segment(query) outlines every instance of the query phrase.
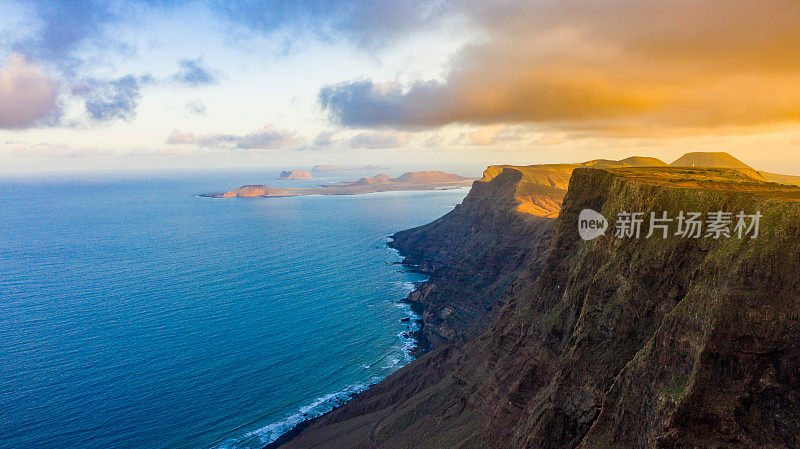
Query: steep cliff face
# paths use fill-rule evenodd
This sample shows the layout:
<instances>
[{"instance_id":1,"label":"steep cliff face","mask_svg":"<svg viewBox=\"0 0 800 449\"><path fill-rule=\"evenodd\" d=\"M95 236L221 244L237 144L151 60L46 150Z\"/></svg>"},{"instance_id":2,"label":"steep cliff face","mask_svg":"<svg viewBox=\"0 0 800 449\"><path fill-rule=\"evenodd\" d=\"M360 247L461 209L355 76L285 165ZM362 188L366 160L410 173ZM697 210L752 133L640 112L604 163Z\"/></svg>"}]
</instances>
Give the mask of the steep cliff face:
<instances>
[{"instance_id":1,"label":"steep cliff face","mask_svg":"<svg viewBox=\"0 0 800 449\"><path fill-rule=\"evenodd\" d=\"M488 388L480 394L501 407L489 411L498 433L494 437L508 447L796 447L800 414L798 398L798 314L797 285L800 206L795 203L799 191L743 179L738 171L700 170L679 175L686 185L672 188L673 170L580 170L575 173L557 225L552 250L538 279L522 290L486 338L482 351L500 354L494 364L489 364ZM759 239L618 239L608 235L587 243L577 238L577 215L585 207L612 217L622 210L677 214L680 210L698 212L725 210L761 211L765 216ZM775 319L774 335L758 323Z\"/></svg>"},{"instance_id":2,"label":"steep cliff face","mask_svg":"<svg viewBox=\"0 0 800 449\"><path fill-rule=\"evenodd\" d=\"M552 231L553 220L549 218L550 212L539 216L519 212L519 207L523 200L518 196L521 190L531 191L539 189L543 202L559 205L566 191L566 180L558 188L540 184L541 179L532 181L523 167L502 167L500 171L475 182L469 194L454 210L432 223L395 234L391 245L406 255L405 263L417 265L418 269L429 274L430 278L426 285L411 294L408 299L423 316L423 325L418 335L422 351L468 336L481 327L509 284L538 256L543 254Z\"/></svg>"},{"instance_id":3,"label":"steep cliff face","mask_svg":"<svg viewBox=\"0 0 800 449\"><path fill-rule=\"evenodd\" d=\"M285 447L390 448L607 448L792 448L800 446L800 260L800 189L755 180L737 171L678 168L600 169L576 168L551 235L536 241L547 248L527 257L497 302L497 308L481 326L472 327L473 338L453 342L443 339L437 347L344 406L316 420L287 443ZM614 218L619 211L662 212L758 211L763 214L759 238L689 239L672 235L667 238L619 239L609 234L587 242L578 237L577 216L586 207ZM502 192L514 191L523 174L507 167L474 193L447 223L440 222L425 232L468 231L471 226L489 226L502 218L498 205L483 204L485 209L495 209L480 221L471 221L466 211ZM413 238L421 229L397 235L435 273L467 256L452 247L464 241L445 240L440 248ZM520 201L506 198L505 210L515 210Z\"/></svg>"}]
</instances>

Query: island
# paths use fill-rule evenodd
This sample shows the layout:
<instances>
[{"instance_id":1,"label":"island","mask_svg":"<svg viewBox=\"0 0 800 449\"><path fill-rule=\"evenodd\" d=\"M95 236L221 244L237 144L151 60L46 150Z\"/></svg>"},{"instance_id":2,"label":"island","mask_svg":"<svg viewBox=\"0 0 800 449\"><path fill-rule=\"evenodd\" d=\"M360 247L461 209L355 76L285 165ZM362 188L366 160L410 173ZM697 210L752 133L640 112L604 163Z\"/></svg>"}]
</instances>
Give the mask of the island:
<instances>
[{"instance_id":1,"label":"island","mask_svg":"<svg viewBox=\"0 0 800 449\"><path fill-rule=\"evenodd\" d=\"M328 164L319 164L321 165L316 165L311 168L311 171L316 172L325 172L340 171L344 170L344 168L338 165Z\"/></svg>"},{"instance_id":2,"label":"island","mask_svg":"<svg viewBox=\"0 0 800 449\"><path fill-rule=\"evenodd\" d=\"M279 180L304 180L313 178L312 174L307 171L303 170L290 170L288 171L282 171L279 176Z\"/></svg>"},{"instance_id":3,"label":"island","mask_svg":"<svg viewBox=\"0 0 800 449\"><path fill-rule=\"evenodd\" d=\"M373 177L363 177L357 180L327 184L318 187L298 188L277 188L264 185L246 185L230 191L224 192L199 194L203 197L229 198L285 197L311 195L351 195L390 191L404 191L439 190L470 186L476 178L465 177L441 171L420 171L416 172L408 172L398 177L391 177L385 174L380 174Z\"/></svg>"}]
</instances>

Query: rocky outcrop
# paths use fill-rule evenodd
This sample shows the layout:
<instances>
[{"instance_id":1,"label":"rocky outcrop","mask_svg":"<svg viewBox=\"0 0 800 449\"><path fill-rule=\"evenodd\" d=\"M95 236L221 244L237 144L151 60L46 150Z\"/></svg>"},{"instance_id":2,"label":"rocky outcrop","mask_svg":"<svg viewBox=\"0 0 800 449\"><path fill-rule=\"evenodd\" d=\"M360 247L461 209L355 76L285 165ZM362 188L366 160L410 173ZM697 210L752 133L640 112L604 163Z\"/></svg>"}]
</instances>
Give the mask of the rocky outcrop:
<instances>
[{"instance_id":1,"label":"rocky outcrop","mask_svg":"<svg viewBox=\"0 0 800 449\"><path fill-rule=\"evenodd\" d=\"M426 320L426 327L445 324L454 337L435 329L431 351L336 410L312 422L281 447L394 448L792 448L800 446L800 238L800 188L765 182L736 169L648 168L572 168L570 185L557 220L527 214L518 209L522 171L506 166L478 182L460 207L431 225L397 234L394 243L431 275L432 283L417 294L437 315ZM589 242L579 239L576 216L587 207L613 218L620 211L662 212L732 210L763 213L758 239L689 239L679 238L619 239L607 234ZM550 179L557 190L559 180L531 171L529 179ZM455 313L470 324L447 323Z\"/></svg>"},{"instance_id":2,"label":"rocky outcrop","mask_svg":"<svg viewBox=\"0 0 800 449\"><path fill-rule=\"evenodd\" d=\"M292 170L288 171L282 171L279 176L279 180L300 180L311 179L313 178L312 174L307 171L303 170Z\"/></svg>"}]
</instances>

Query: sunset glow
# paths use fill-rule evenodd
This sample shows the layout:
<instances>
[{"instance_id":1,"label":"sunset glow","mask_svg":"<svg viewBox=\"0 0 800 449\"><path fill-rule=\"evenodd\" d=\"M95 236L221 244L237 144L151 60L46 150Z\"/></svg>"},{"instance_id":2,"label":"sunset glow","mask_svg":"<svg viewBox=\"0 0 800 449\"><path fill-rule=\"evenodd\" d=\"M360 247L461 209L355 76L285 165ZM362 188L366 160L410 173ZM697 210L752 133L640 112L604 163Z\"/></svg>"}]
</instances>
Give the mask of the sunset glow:
<instances>
[{"instance_id":1,"label":"sunset glow","mask_svg":"<svg viewBox=\"0 0 800 449\"><path fill-rule=\"evenodd\" d=\"M800 3L788 0L606 2L537 0L470 3L394 0L374 2L243 2L221 5L210 2L131 4L112 2L0 2L4 15L0 22L0 165L3 172L62 169L196 167L365 162L402 164L453 158L481 165L499 160L523 163L584 159L587 152L616 158L640 151L670 160L689 150L728 151L755 165L800 173L792 155L800 139L800 51Z\"/></svg>"}]
</instances>

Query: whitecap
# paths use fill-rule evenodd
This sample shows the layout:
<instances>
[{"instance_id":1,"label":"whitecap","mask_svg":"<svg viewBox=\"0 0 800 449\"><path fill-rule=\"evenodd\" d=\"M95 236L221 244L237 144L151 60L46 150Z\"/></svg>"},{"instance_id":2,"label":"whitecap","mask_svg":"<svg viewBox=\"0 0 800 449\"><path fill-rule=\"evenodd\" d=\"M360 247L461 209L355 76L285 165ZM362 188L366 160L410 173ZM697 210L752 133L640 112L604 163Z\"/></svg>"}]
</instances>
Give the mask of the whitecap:
<instances>
[{"instance_id":1,"label":"whitecap","mask_svg":"<svg viewBox=\"0 0 800 449\"><path fill-rule=\"evenodd\" d=\"M259 448L274 441L297 425L306 420L317 417L344 403L352 396L365 390L372 383L378 382L381 378L372 378L369 383L356 383L336 392L320 396L310 403L300 408L294 413L284 419L245 433L242 437L225 441L216 446L216 449L242 449Z\"/></svg>"}]
</instances>

